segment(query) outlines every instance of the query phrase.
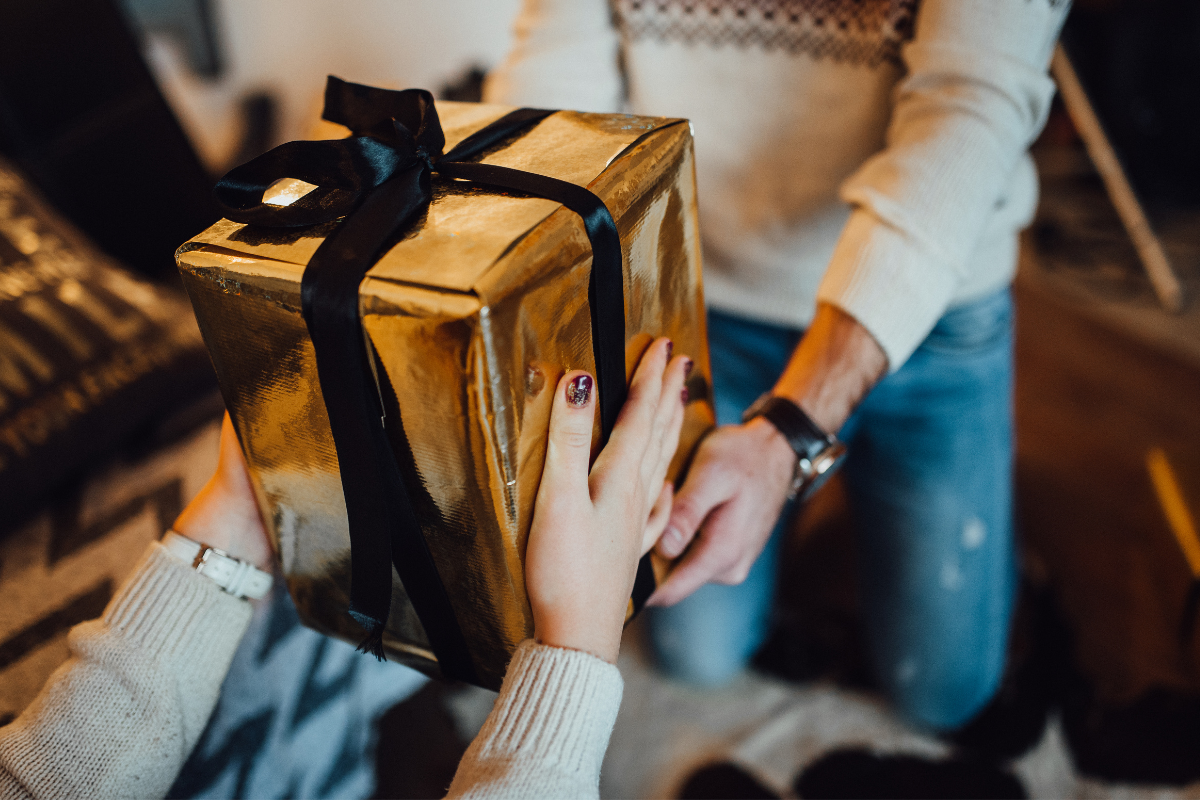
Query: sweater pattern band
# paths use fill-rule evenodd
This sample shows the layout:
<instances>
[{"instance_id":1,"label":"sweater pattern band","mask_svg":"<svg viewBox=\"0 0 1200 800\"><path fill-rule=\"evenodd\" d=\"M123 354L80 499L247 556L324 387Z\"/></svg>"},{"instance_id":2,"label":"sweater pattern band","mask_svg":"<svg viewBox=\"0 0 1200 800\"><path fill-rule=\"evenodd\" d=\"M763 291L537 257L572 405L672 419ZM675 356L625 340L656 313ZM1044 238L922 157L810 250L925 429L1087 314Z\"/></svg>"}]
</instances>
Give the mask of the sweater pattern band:
<instances>
[{"instance_id":1,"label":"sweater pattern band","mask_svg":"<svg viewBox=\"0 0 1200 800\"><path fill-rule=\"evenodd\" d=\"M886 63L899 64L901 46L912 38L919 0L614 0L616 20L626 41L649 40L718 47L756 48L873 67Z\"/></svg>"}]
</instances>

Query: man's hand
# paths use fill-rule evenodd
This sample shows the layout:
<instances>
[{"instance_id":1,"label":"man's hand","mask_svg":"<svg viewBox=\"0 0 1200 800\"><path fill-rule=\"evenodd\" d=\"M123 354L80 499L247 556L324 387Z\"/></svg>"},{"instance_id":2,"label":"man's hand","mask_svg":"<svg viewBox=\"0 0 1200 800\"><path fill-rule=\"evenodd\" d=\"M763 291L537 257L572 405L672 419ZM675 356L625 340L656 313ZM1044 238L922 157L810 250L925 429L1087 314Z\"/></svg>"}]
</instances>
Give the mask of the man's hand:
<instances>
[{"instance_id":1,"label":"man's hand","mask_svg":"<svg viewBox=\"0 0 1200 800\"><path fill-rule=\"evenodd\" d=\"M797 458L785 439L768 421L759 418L747 424L721 427L700 445L684 485L675 500L670 520L657 549L667 558L683 557L649 601L649 605L673 605L706 583L741 584L764 547L787 498ZM796 402L823 431L836 432L887 368L886 356L869 332L857 320L835 307L821 303L813 321L772 392Z\"/></svg>"},{"instance_id":2,"label":"man's hand","mask_svg":"<svg viewBox=\"0 0 1200 800\"><path fill-rule=\"evenodd\" d=\"M596 390L590 374L569 371L555 387L545 461L526 551L526 583L539 643L584 651L615 663L639 558L652 547L666 525L671 505L671 486L664 479L677 445L684 414L683 387L690 360L680 355L671 360L671 342L660 338L647 349L631 382L629 394L610 439L588 472L596 405Z\"/></svg>"},{"instance_id":3,"label":"man's hand","mask_svg":"<svg viewBox=\"0 0 1200 800\"><path fill-rule=\"evenodd\" d=\"M702 529L702 535L651 598L650 605L671 605L683 599L707 582L737 584L744 581L768 537L784 505L791 482L796 456L784 438L772 425L761 419L746 424L720 427L702 443L693 462L686 481L673 506L670 522L658 545L659 554L672 559L683 553L697 531Z\"/></svg>"}]
</instances>

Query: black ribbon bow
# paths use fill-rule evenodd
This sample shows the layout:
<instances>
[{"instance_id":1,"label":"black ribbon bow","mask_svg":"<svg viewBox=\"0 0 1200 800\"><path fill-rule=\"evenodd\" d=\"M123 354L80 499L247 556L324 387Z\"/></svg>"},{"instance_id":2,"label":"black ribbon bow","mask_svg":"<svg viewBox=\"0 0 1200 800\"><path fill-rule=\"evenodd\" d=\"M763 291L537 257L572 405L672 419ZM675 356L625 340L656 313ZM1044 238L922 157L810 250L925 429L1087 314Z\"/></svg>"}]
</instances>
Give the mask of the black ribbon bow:
<instances>
[{"instance_id":1,"label":"black ribbon bow","mask_svg":"<svg viewBox=\"0 0 1200 800\"><path fill-rule=\"evenodd\" d=\"M317 250L304 271L301 287L302 311L314 348L319 379L338 458L351 538L351 615L370 632L359 648L383 657L382 636L390 608L393 564L424 627L444 675L478 683L466 642L423 536L385 431L370 353L365 346L358 309L358 287L388 241L412 223L432 198L432 178L461 179L558 201L582 217L593 255L589 294L603 443L607 441L626 395L623 276L621 244L611 215L601 199L586 189L551 177L471 161L489 148L548 117L553 111L523 108L507 114L443 153L445 141L431 93L421 90L389 91L328 78L323 118L350 128L353 135L342 140L290 142L228 172L213 191L226 217L237 222L270 227L305 227L344 218ZM297 178L318 187L286 207L263 203L264 190L281 178ZM634 608L640 608L655 586L648 559L642 559L634 589Z\"/></svg>"}]
</instances>

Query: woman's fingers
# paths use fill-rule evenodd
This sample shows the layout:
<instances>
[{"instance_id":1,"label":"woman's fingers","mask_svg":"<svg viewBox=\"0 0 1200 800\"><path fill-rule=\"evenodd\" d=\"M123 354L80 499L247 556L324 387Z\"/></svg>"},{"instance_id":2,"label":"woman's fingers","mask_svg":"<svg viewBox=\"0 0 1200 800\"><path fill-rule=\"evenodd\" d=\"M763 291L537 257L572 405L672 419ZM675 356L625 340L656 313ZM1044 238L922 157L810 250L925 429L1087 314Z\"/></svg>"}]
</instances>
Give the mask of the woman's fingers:
<instances>
[{"instance_id":1,"label":"woman's fingers","mask_svg":"<svg viewBox=\"0 0 1200 800\"><path fill-rule=\"evenodd\" d=\"M662 381L660 398L653 425L652 440L648 448L644 465L647 476L652 485L657 485L663 478L678 444L678 438L687 399L684 383L692 364L691 359L681 355L673 359L668 365Z\"/></svg>"},{"instance_id":2,"label":"woman's fingers","mask_svg":"<svg viewBox=\"0 0 1200 800\"><path fill-rule=\"evenodd\" d=\"M628 396L615 424L610 440L597 460L594 477L598 483L597 488L603 492L603 484L612 478L626 479L643 475L642 462L653 436L654 419L660 400L664 368L669 360L672 345L669 339L661 338L651 343L643 355L630 384Z\"/></svg>"},{"instance_id":3,"label":"woman's fingers","mask_svg":"<svg viewBox=\"0 0 1200 800\"><path fill-rule=\"evenodd\" d=\"M559 382L553 402L547 440L546 456L540 493L545 490L550 497L563 498L567 502L581 502L588 496L588 476L596 402L595 382L590 374L580 371L572 371L565 374Z\"/></svg>"},{"instance_id":4,"label":"woman's fingers","mask_svg":"<svg viewBox=\"0 0 1200 800\"><path fill-rule=\"evenodd\" d=\"M670 517L673 494L673 485L668 481L663 481L662 487L650 512L644 532L640 554L644 555L652 549L660 537Z\"/></svg>"},{"instance_id":5,"label":"woman's fingers","mask_svg":"<svg viewBox=\"0 0 1200 800\"><path fill-rule=\"evenodd\" d=\"M684 403L680 402L673 410L672 415L665 425L664 433L658 449L657 462L652 474L652 487L666 479L667 473L678 446L679 439L685 415Z\"/></svg>"}]
</instances>

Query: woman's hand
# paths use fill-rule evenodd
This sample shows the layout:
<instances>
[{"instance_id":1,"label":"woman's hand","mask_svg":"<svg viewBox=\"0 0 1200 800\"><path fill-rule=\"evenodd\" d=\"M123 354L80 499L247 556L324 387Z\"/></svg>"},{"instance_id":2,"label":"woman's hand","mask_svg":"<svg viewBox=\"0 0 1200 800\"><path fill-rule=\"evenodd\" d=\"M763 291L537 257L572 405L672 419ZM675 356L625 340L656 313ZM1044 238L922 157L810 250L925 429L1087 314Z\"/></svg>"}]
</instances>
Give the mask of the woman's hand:
<instances>
[{"instance_id":1,"label":"woman's hand","mask_svg":"<svg viewBox=\"0 0 1200 800\"><path fill-rule=\"evenodd\" d=\"M221 430L219 459L216 472L175 521L173 529L188 538L221 550L270 572L273 551L261 518L242 452L228 413L226 413Z\"/></svg>"},{"instance_id":2,"label":"woman's hand","mask_svg":"<svg viewBox=\"0 0 1200 800\"><path fill-rule=\"evenodd\" d=\"M568 372L558 384L552 408L544 470L537 497L526 554L526 583L535 623L535 636L540 643L588 652L610 662L615 662L639 558L654 546L670 515L671 487L664 479L678 442L684 414L684 380L692 362L683 355L671 359L671 341L659 338L647 349L632 380L627 401L620 414L611 437L588 474L596 403L595 383L589 374L578 371Z\"/></svg>"}]
</instances>

